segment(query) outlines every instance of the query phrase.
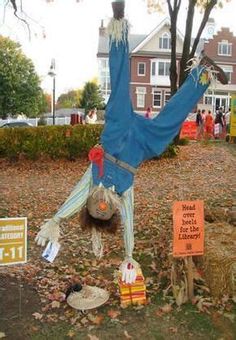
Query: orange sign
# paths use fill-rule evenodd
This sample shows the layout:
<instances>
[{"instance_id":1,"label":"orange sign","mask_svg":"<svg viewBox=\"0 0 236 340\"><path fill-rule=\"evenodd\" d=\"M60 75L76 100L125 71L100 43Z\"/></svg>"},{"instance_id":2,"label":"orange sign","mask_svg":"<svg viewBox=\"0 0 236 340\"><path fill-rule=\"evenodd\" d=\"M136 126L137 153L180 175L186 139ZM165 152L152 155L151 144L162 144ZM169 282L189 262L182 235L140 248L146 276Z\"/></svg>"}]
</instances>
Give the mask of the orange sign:
<instances>
[{"instance_id":1,"label":"orange sign","mask_svg":"<svg viewBox=\"0 0 236 340\"><path fill-rule=\"evenodd\" d=\"M178 257L198 255L203 255L204 251L204 208L203 201L179 201L174 203L173 210L173 226L174 230L173 245L173 256Z\"/></svg>"},{"instance_id":2,"label":"orange sign","mask_svg":"<svg viewBox=\"0 0 236 340\"><path fill-rule=\"evenodd\" d=\"M192 121L187 121L183 123L182 126L180 134L180 138L188 138L192 140L192 139L196 139L197 127L196 122Z\"/></svg>"},{"instance_id":3,"label":"orange sign","mask_svg":"<svg viewBox=\"0 0 236 340\"><path fill-rule=\"evenodd\" d=\"M3 265L16 264L25 263L27 260L27 218L0 218L0 266Z\"/></svg>"}]
</instances>

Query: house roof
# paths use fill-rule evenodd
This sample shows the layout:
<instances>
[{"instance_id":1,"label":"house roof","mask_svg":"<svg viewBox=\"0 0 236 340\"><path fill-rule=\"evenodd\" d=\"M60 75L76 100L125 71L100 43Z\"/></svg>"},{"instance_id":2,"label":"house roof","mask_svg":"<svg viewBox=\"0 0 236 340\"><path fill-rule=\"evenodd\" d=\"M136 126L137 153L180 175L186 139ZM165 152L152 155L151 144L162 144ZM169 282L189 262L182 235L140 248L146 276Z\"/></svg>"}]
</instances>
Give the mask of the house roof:
<instances>
[{"instance_id":1,"label":"house roof","mask_svg":"<svg viewBox=\"0 0 236 340\"><path fill-rule=\"evenodd\" d=\"M129 47L130 53L135 54L141 54L139 55L145 54L146 56L147 52L146 51L144 52L140 51L144 45L145 46L165 25L170 26L170 21L169 17L167 17L161 21L150 33L145 35L143 34L129 34L128 39L129 43ZM99 36L98 49L97 56L100 57L107 57L107 56L109 52L109 40L108 35L104 35L106 36ZM201 52L204 46L204 42L207 41L203 38L200 38L199 44L198 44L196 52L197 56ZM184 40L184 36L181 32L181 31L177 29L177 37L179 37L182 41ZM195 38L192 38L191 42L191 46L193 43ZM149 52L150 56L152 56L152 52ZM166 51L164 54L166 55Z\"/></svg>"},{"instance_id":2,"label":"house roof","mask_svg":"<svg viewBox=\"0 0 236 340\"><path fill-rule=\"evenodd\" d=\"M170 20L167 16L166 18L162 20L160 24L153 29L140 43L140 44L135 47L132 51L132 53L135 53L139 50L150 41L153 37L154 36L165 26L169 26L170 28ZM184 37L182 33L177 29L177 35L183 42L184 38Z\"/></svg>"}]
</instances>

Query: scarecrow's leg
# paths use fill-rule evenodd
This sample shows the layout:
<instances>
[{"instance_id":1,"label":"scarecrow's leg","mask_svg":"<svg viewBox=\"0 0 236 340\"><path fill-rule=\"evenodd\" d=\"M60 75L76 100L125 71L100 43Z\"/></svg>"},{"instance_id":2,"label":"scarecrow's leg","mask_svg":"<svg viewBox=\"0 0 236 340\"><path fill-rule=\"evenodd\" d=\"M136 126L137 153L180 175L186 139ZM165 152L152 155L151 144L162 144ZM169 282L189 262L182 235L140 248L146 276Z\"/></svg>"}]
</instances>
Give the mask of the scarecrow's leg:
<instances>
[{"instance_id":1,"label":"scarecrow's leg","mask_svg":"<svg viewBox=\"0 0 236 340\"><path fill-rule=\"evenodd\" d=\"M111 94L106 108L105 117L105 125L102 137L102 143L105 147L109 147L110 142L114 143L119 142L130 124L133 110L130 97L129 84L130 79L129 60L129 50L127 37L128 29L128 25L127 20L123 18L124 12L124 1L112 2L113 7L114 17L111 21L108 27L108 31L110 39L109 64L111 87Z\"/></svg>"}]
</instances>

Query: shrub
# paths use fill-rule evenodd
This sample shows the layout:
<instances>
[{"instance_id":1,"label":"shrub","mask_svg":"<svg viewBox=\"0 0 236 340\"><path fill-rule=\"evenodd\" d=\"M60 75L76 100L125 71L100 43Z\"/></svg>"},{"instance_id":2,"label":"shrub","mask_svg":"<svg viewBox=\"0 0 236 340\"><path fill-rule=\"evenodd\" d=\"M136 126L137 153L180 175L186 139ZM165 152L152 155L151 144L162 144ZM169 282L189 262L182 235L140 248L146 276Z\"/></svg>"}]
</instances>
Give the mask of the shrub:
<instances>
[{"instance_id":1,"label":"shrub","mask_svg":"<svg viewBox=\"0 0 236 340\"><path fill-rule=\"evenodd\" d=\"M75 159L83 156L88 153L92 146L98 143L101 134L102 126L98 125L89 126L87 125L79 125L75 126L44 126L28 128L22 128L0 129L0 157L5 157L11 160L17 160L21 156L30 159L37 159L41 157L49 157L53 159L62 158Z\"/></svg>"}]
</instances>

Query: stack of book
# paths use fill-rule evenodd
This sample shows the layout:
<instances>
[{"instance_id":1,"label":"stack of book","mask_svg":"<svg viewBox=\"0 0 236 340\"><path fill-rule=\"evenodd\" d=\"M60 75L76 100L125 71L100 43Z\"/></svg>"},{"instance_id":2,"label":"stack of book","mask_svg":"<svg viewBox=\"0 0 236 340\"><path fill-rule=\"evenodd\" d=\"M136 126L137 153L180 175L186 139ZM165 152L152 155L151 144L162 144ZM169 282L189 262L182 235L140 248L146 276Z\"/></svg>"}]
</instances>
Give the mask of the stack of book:
<instances>
[{"instance_id":1,"label":"stack of book","mask_svg":"<svg viewBox=\"0 0 236 340\"><path fill-rule=\"evenodd\" d=\"M146 304L146 287L144 282L144 278L141 269L139 269L135 282L131 284L128 284L122 281L121 274L122 273L119 273L118 280L119 289L120 293L121 305L125 307L132 304L141 305Z\"/></svg>"}]
</instances>

